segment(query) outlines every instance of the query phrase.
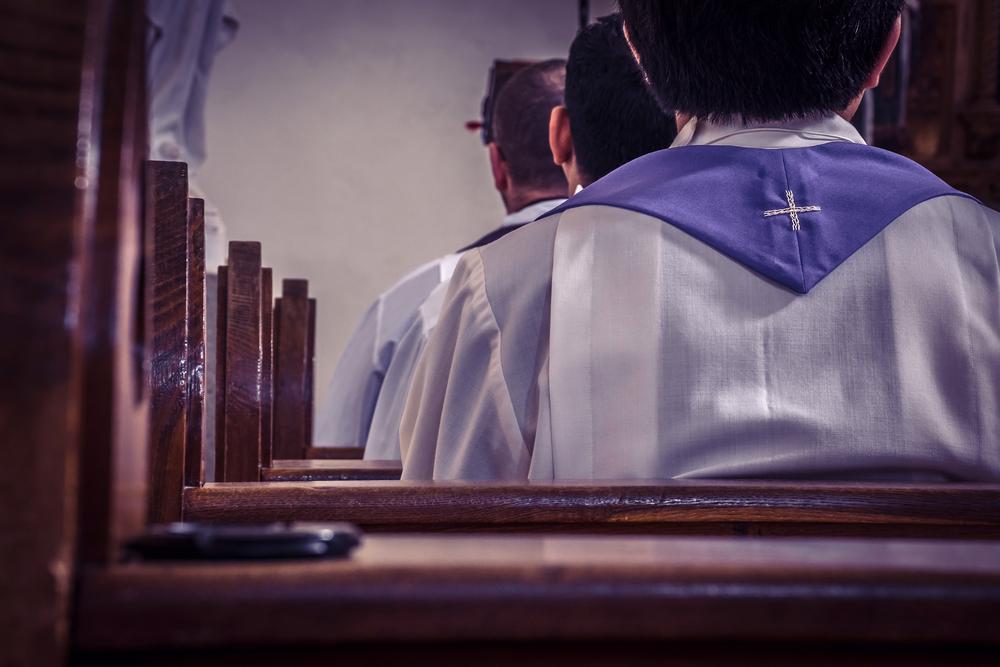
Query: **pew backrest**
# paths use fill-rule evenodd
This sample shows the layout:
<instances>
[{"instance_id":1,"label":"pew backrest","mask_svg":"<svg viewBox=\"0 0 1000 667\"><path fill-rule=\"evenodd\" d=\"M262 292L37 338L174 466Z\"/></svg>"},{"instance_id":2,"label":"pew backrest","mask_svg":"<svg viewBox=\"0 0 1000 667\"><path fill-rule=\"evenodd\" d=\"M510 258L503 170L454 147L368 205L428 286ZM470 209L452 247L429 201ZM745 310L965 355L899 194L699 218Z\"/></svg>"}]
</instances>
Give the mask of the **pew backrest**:
<instances>
[{"instance_id":1,"label":"pew backrest","mask_svg":"<svg viewBox=\"0 0 1000 667\"><path fill-rule=\"evenodd\" d=\"M610 484L580 483L488 484L455 482L274 482L267 484L210 485L185 492L185 516L194 520L217 522L350 521L370 531L421 531L612 532L646 534L674 534L771 535L1000 538L1000 484L897 484L755 481L679 481L669 480Z\"/></svg>"},{"instance_id":2,"label":"pew backrest","mask_svg":"<svg viewBox=\"0 0 1000 667\"><path fill-rule=\"evenodd\" d=\"M216 410L216 480L230 482L249 482L258 480L262 448L262 425L265 391L262 308L264 273L261 264L261 243L233 241L229 245L229 264L219 270L219 296Z\"/></svg>"},{"instance_id":3,"label":"pew backrest","mask_svg":"<svg viewBox=\"0 0 1000 667\"><path fill-rule=\"evenodd\" d=\"M315 343L315 300L308 297L308 284L307 280L287 279L282 281L282 296L275 301L274 314L275 381L274 386L274 459L305 459L311 446L314 349Z\"/></svg>"}]
</instances>

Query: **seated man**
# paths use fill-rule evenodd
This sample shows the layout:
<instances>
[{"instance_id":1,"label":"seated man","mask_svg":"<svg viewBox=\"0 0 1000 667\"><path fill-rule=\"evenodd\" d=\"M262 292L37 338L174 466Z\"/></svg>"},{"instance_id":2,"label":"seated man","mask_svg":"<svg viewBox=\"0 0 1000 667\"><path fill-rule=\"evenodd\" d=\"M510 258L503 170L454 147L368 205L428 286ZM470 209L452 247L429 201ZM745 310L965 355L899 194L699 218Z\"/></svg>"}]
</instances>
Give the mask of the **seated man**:
<instances>
[{"instance_id":1,"label":"seated man","mask_svg":"<svg viewBox=\"0 0 1000 667\"><path fill-rule=\"evenodd\" d=\"M624 39L620 15L605 18L581 31L572 43L566 68L565 104L552 108L549 136L553 159L564 169L571 194L633 159L668 146L677 133L673 117L664 113L645 87L642 76ZM433 291L400 341L392 365L387 373L375 411L365 453L367 459L399 459L399 425L414 367L437 320L448 285L443 283Z\"/></svg>"},{"instance_id":2,"label":"seated man","mask_svg":"<svg viewBox=\"0 0 1000 667\"><path fill-rule=\"evenodd\" d=\"M490 241L530 221L565 201L566 185L564 175L551 161L548 146L548 120L551 109L562 102L565 79L565 60L554 59L530 65L514 76L500 89L492 119L494 139L487 144L494 183L508 213L501 225L471 246ZM452 253L418 268L377 298L365 314L349 341L332 378L327 398L317 420L318 426L315 441L321 445L364 446L368 438L373 412L383 390L383 381L393 362L398 342L415 316L417 309L436 286L448 280L459 256Z\"/></svg>"},{"instance_id":3,"label":"seated man","mask_svg":"<svg viewBox=\"0 0 1000 667\"><path fill-rule=\"evenodd\" d=\"M550 216L460 259L435 330L416 369L401 426L404 479L512 480L758 477L997 480L1000 468L1000 216L903 157L867 146L849 123L866 89L874 87L897 41L902 0L621 0L627 36L661 106L676 109L680 132L672 148L639 158L582 191Z\"/></svg>"}]
</instances>

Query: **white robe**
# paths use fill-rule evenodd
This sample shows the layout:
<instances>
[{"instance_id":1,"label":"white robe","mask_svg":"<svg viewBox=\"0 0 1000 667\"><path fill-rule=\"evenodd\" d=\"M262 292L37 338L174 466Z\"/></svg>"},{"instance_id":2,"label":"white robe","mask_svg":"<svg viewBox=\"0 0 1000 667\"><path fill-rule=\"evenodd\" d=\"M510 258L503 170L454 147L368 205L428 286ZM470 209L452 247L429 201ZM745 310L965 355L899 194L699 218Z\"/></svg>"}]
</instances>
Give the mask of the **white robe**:
<instances>
[{"instance_id":1,"label":"white robe","mask_svg":"<svg viewBox=\"0 0 1000 667\"><path fill-rule=\"evenodd\" d=\"M448 282L459 258L459 254L450 254L423 265L403 278L376 299L366 312L351 337L333 375L323 407L317 414L317 430L314 439L317 446L366 446L366 459L399 459L398 422L416 354L422 349L423 340L411 335L400 356L400 342L412 328L428 327L441 303L439 299L421 307L435 289ZM534 203L504 217L501 227L519 225L531 221L563 202L561 198ZM379 415L378 428L370 438L374 415Z\"/></svg>"},{"instance_id":2,"label":"white robe","mask_svg":"<svg viewBox=\"0 0 1000 667\"><path fill-rule=\"evenodd\" d=\"M526 480L759 477L869 479L1000 479L1000 215L969 199L943 195L906 211L804 296L779 285L660 219L618 208L588 205L556 214L461 258L436 327L416 369L400 427L405 479ZM790 148L839 141L863 142L849 123L833 117L809 123L746 129L696 123L683 129L674 145L720 144L760 148ZM725 206L725 192L712 205Z\"/></svg>"}]
</instances>

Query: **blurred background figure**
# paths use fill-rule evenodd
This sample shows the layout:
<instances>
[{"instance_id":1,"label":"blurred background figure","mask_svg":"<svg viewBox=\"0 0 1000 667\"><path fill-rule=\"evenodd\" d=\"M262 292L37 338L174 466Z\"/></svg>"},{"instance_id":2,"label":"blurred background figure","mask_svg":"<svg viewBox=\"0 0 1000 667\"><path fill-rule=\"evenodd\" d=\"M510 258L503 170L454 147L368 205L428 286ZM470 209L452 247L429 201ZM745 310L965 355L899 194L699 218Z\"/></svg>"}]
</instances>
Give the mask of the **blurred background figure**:
<instances>
[{"instance_id":1,"label":"blurred background figure","mask_svg":"<svg viewBox=\"0 0 1000 667\"><path fill-rule=\"evenodd\" d=\"M506 213L499 226L458 252L487 244L532 221L566 200L567 184L561 170L553 163L548 144L548 124L552 109L562 103L565 80L565 60L554 59L520 66L499 62L492 68L485 102L482 137L487 149L494 187L503 202ZM452 253L416 269L377 298L363 317L339 362L318 417L317 444L348 446L367 444L374 412L383 395L394 396L408 388L409 372L391 374L400 340L418 315L418 310L434 289L449 280L459 255ZM377 459L398 458L398 441L366 448L366 457ZM433 202L414 202L412 206L429 205ZM484 211L481 217L487 219L491 213ZM388 386L383 386L387 377L392 378Z\"/></svg>"},{"instance_id":2,"label":"blurred background figure","mask_svg":"<svg viewBox=\"0 0 1000 667\"><path fill-rule=\"evenodd\" d=\"M220 214L198 184L197 174L206 157L205 107L209 81L216 53L229 44L236 36L239 24L231 4L225 0L201 0L197 2L178 2L174 0L147 0L146 9L148 22L147 43L147 67L150 114L150 160L185 161L189 167L190 196L205 199L206 265L209 272L215 273L226 257L226 230Z\"/></svg>"}]
</instances>

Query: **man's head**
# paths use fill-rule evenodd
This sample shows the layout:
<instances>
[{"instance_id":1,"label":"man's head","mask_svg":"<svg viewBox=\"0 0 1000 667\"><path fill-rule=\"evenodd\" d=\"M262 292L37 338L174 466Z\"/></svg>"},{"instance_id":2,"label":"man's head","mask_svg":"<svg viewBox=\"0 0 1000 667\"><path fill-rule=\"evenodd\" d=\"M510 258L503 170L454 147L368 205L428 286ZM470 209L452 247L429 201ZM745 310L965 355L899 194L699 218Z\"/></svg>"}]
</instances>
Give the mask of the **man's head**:
<instances>
[{"instance_id":1,"label":"man's head","mask_svg":"<svg viewBox=\"0 0 1000 667\"><path fill-rule=\"evenodd\" d=\"M565 60L555 59L534 64L518 72L501 89L494 106L493 117L494 142L488 144L495 185L509 212L514 212L537 200L565 196L567 185L562 171L552 163L548 140L548 124L552 108L562 104L565 81Z\"/></svg>"},{"instance_id":2,"label":"man's head","mask_svg":"<svg viewBox=\"0 0 1000 667\"><path fill-rule=\"evenodd\" d=\"M875 86L898 38L898 22L903 0L619 0L628 37L656 98L664 108L674 109L683 114L719 121L778 121L835 113L851 117L864 90Z\"/></svg>"},{"instance_id":3,"label":"man's head","mask_svg":"<svg viewBox=\"0 0 1000 667\"><path fill-rule=\"evenodd\" d=\"M581 30L571 45L566 74L565 106L553 110L550 122L550 143L554 160L564 168L571 190L578 185L586 186L626 163L645 154L668 147L676 136L675 118L662 111L645 86L642 73L634 59L625 40L620 15L603 18Z\"/></svg>"}]
</instances>

